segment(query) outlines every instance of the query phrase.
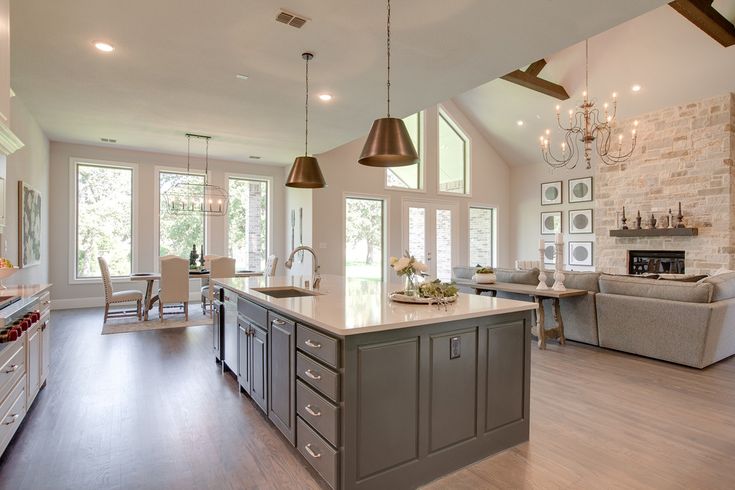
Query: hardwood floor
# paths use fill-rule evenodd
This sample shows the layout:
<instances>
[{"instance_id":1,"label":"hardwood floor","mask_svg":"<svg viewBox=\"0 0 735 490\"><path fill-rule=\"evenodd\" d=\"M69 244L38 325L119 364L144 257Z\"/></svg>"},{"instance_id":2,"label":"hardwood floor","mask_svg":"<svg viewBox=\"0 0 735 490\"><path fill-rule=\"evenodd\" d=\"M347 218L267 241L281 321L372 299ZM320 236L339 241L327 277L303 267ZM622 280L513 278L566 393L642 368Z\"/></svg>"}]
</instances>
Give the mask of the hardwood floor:
<instances>
[{"instance_id":1,"label":"hardwood floor","mask_svg":"<svg viewBox=\"0 0 735 490\"><path fill-rule=\"evenodd\" d=\"M210 350L210 331L207 326L100 336L102 310L55 311L51 377L0 463L0 489L156 489L325 488L306 464L247 398L238 396L235 378L221 375ZM546 351L532 350L531 441L429 484L428 489L591 488L735 489L735 357L702 371L571 343L564 347L551 343Z\"/></svg>"}]
</instances>

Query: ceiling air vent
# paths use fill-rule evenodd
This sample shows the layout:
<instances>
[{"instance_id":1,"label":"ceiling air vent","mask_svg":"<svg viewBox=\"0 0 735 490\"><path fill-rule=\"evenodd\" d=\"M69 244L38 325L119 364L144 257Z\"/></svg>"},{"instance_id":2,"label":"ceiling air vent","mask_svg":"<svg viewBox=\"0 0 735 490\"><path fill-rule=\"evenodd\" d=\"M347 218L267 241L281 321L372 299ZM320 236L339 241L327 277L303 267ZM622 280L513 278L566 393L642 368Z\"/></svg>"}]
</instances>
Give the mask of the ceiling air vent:
<instances>
[{"instance_id":1,"label":"ceiling air vent","mask_svg":"<svg viewBox=\"0 0 735 490\"><path fill-rule=\"evenodd\" d=\"M101 141L107 143L115 143L118 141L115 139L110 138L106 138L102 137L104 138L100 138Z\"/></svg>"},{"instance_id":2,"label":"ceiling air vent","mask_svg":"<svg viewBox=\"0 0 735 490\"><path fill-rule=\"evenodd\" d=\"M300 28L307 22L308 18L285 10L281 10L276 17L276 21L289 25L296 28Z\"/></svg>"}]
</instances>

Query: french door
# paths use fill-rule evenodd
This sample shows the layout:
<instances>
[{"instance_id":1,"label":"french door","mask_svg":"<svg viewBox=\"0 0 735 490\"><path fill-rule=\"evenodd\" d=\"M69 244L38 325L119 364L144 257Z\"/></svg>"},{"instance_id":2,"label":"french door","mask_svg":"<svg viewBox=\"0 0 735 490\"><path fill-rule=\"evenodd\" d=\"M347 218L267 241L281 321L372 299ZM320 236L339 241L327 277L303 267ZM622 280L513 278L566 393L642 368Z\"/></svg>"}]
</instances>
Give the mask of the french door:
<instances>
[{"instance_id":1,"label":"french door","mask_svg":"<svg viewBox=\"0 0 735 490\"><path fill-rule=\"evenodd\" d=\"M418 260L428 265L428 276L446 281L451 280L452 266L456 264L458 248L458 208L457 204L426 201L411 201L405 200L402 206L402 240L403 250L407 250Z\"/></svg>"}]
</instances>

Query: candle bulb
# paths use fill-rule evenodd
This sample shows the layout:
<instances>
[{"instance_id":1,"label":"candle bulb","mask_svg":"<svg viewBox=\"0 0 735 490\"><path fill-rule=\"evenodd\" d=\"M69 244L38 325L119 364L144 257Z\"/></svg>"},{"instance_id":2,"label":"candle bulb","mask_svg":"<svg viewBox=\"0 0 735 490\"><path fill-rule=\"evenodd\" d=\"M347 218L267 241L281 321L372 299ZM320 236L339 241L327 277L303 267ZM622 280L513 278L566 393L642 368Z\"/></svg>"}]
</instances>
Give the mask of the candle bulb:
<instances>
[{"instance_id":1,"label":"candle bulb","mask_svg":"<svg viewBox=\"0 0 735 490\"><path fill-rule=\"evenodd\" d=\"M539 244L539 250L545 250L545 242L543 238L541 238Z\"/></svg>"},{"instance_id":2,"label":"candle bulb","mask_svg":"<svg viewBox=\"0 0 735 490\"><path fill-rule=\"evenodd\" d=\"M563 244L563 234L561 233L556 233L555 238L555 243L558 244Z\"/></svg>"}]
</instances>

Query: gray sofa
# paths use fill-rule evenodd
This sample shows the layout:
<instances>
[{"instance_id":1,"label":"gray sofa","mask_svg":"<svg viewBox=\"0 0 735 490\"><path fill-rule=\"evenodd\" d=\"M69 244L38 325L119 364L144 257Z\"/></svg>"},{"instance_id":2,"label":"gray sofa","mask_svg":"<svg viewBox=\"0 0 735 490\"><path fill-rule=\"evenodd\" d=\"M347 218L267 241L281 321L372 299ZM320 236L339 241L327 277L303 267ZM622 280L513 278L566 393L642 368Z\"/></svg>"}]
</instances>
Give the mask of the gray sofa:
<instances>
[{"instance_id":1,"label":"gray sofa","mask_svg":"<svg viewBox=\"0 0 735 490\"><path fill-rule=\"evenodd\" d=\"M590 292L585 296L561 299L560 303L566 338L572 340L694 367L702 368L735 354L735 272L709 277L697 282L684 282L637 277L615 276L591 272L565 272L565 285L570 288L585 289ZM538 285L538 269L520 271L509 269L496 269L497 281ZM455 280L462 292L475 293L471 286L475 267L454 267L453 272ZM553 326L553 315L546 301L545 306L546 328ZM530 300L527 296L498 293L498 297L508 297L521 300ZM546 282L551 285L554 279L549 277Z\"/></svg>"}]
</instances>

